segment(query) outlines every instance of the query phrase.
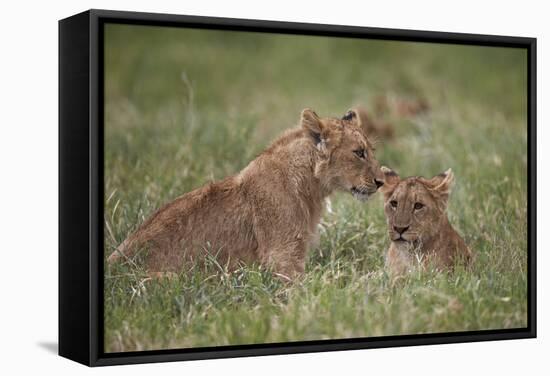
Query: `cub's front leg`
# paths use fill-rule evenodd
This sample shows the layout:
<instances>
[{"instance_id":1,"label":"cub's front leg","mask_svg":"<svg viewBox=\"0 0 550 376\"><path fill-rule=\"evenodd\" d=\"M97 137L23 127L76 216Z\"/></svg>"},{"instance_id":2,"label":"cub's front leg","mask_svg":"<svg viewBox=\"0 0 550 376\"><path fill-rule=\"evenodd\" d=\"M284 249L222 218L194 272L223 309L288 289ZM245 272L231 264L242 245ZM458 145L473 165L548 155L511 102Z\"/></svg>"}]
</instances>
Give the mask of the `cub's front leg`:
<instances>
[{"instance_id":1,"label":"cub's front leg","mask_svg":"<svg viewBox=\"0 0 550 376\"><path fill-rule=\"evenodd\" d=\"M385 262L387 270L393 275L402 275L410 271L413 265L413 262L409 253L406 247L396 246L393 242L387 251L386 258Z\"/></svg>"},{"instance_id":2,"label":"cub's front leg","mask_svg":"<svg viewBox=\"0 0 550 376\"><path fill-rule=\"evenodd\" d=\"M293 281L303 275L305 268L306 254L308 246L308 241L299 235L291 238L283 239L277 239L273 238L269 239L264 238L263 241L259 241L259 256L261 264L271 269L276 276L286 281Z\"/></svg>"}]
</instances>

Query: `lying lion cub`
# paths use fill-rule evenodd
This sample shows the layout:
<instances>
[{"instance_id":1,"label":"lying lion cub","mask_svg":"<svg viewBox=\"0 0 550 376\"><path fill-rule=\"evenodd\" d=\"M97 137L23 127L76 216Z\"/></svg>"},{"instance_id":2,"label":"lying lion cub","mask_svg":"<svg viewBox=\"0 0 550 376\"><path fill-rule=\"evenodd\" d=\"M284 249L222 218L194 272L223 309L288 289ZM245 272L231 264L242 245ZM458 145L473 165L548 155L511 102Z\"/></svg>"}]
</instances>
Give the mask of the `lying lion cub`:
<instances>
[{"instance_id":1,"label":"lying lion cub","mask_svg":"<svg viewBox=\"0 0 550 376\"><path fill-rule=\"evenodd\" d=\"M419 177L411 177L401 180L395 172L386 167L381 167L385 177L385 183L383 189L385 203L384 208L387 219L391 244L387 252L386 265L392 273L401 274L412 269L416 259L424 265L431 264L439 269L450 268L458 261L470 262L472 255L461 236L455 231L449 222L446 213L446 209L454 178L451 169L430 179Z\"/></svg>"},{"instance_id":2,"label":"lying lion cub","mask_svg":"<svg viewBox=\"0 0 550 376\"><path fill-rule=\"evenodd\" d=\"M258 263L273 268L274 272L284 278L292 279L304 271L306 251L316 232L324 206L324 199L335 190L348 191L359 200L365 200L383 184L383 177L372 146L364 130L359 126L357 113L352 109L342 119L320 118L312 109L305 109L301 114L300 126L285 133L239 173L221 181L209 184L183 195L161 208L149 218L110 255L108 262L133 256L138 250L143 250L147 269L151 273L179 272L210 255L215 256L218 262L231 268L241 263Z\"/></svg>"}]
</instances>

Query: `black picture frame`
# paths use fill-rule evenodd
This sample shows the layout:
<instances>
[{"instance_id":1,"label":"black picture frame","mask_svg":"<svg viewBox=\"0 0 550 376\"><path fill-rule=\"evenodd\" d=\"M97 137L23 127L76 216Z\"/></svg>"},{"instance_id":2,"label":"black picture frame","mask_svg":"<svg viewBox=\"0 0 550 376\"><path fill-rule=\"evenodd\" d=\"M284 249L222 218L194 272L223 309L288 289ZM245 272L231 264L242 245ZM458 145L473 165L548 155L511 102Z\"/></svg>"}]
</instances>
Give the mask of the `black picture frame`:
<instances>
[{"instance_id":1,"label":"black picture frame","mask_svg":"<svg viewBox=\"0 0 550 376\"><path fill-rule=\"evenodd\" d=\"M89 366L265 355L405 346L528 338L536 338L536 82L536 39L532 38L375 28L191 16L99 10L90 10L59 21L59 355ZM391 40L524 48L528 53L528 304L528 324L526 328L364 338L230 346L117 353L103 353L103 76L103 25L108 22L144 25L170 26L230 30Z\"/></svg>"}]
</instances>

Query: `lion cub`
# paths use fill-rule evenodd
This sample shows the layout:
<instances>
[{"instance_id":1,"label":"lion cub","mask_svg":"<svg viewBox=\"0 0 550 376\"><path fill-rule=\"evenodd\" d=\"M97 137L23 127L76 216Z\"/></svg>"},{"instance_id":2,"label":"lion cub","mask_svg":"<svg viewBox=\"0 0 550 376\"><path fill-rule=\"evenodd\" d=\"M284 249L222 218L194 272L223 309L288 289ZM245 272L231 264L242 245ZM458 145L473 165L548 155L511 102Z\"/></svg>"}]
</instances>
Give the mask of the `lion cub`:
<instances>
[{"instance_id":1,"label":"lion cub","mask_svg":"<svg viewBox=\"0 0 550 376\"><path fill-rule=\"evenodd\" d=\"M287 279L292 279L304 271L306 252L318 226L326 197L336 190L347 191L359 200L367 200L383 183L383 177L371 143L358 121L357 113L352 110L342 118L321 118L309 108L301 112L300 126L285 133L239 173L185 194L164 206L152 215L108 257L109 262L128 257L143 249L146 267L150 273L169 273L184 270L209 256L215 257L220 264L233 268L242 263L256 263L271 267L275 273Z\"/></svg>"},{"instance_id":2,"label":"lion cub","mask_svg":"<svg viewBox=\"0 0 550 376\"><path fill-rule=\"evenodd\" d=\"M447 218L446 209L454 178L451 169L430 179L426 179L422 177L411 177L402 179L393 171L386 167L382 167L385 179L385 183L383 187L384 201L384 208L386 216L391 244L387 252L386 265L392 273L401 274L412 269L417 260L423 265L432 264L439 269L451 268L458 261L470 263L472 256L471 252L460 235L453 228Z\"/></svg>"}]
</instances>

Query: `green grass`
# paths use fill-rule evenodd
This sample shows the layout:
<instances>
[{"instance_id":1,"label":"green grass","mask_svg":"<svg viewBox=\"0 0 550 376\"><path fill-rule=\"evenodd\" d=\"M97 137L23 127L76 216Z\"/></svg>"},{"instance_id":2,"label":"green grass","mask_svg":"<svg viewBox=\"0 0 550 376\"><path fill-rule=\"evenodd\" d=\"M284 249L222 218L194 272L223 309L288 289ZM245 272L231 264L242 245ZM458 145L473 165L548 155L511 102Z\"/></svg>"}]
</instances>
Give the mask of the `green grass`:
<instances>
[{"instance_id":1,"label":"green grass","mask_svg":"<svg viewBox=\"0 0 550 376\"><path fill-rule=\"evenodd\" d=\"M312 107L322 116L339 116L354 104L370 106L377 95L386 94L407 98L426 97L432 109L428 114L410 119L391 119L398 130L396 140L378 145L377 158L403 175L431 176L452 166L457 182L449 203L449 218L478 256L472 270L451 273L417 272L393 281L384 270L384 254L389 244L380 195L364 205L345 193L332 196L333 213L326 213L320 226L321 244L310 250L305 276L298 284L284 284L267 272L252 266L231 273L220 271L214 263L173 280L147 281L139 265L105 265L105 346L106 352L324 339L525 327L527 323L527 227L526 52L514 49L291 36L110 25L106 29L105 136L105 254L109 253L157 207L192 189L239 171L282 131L296 124L302 108Z\"/></svg>"}]
</instances>

